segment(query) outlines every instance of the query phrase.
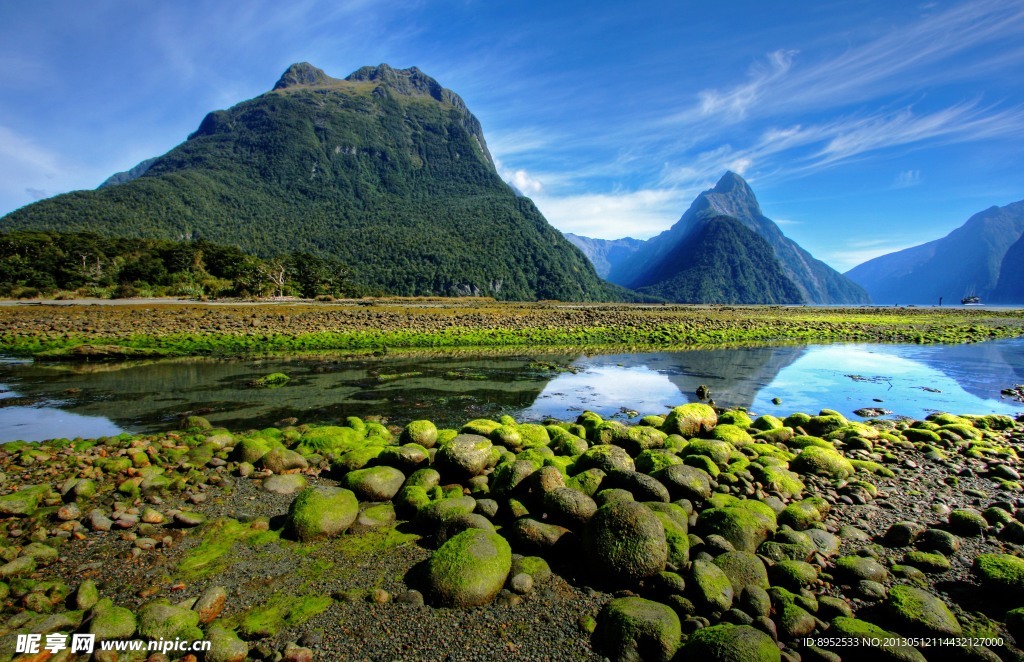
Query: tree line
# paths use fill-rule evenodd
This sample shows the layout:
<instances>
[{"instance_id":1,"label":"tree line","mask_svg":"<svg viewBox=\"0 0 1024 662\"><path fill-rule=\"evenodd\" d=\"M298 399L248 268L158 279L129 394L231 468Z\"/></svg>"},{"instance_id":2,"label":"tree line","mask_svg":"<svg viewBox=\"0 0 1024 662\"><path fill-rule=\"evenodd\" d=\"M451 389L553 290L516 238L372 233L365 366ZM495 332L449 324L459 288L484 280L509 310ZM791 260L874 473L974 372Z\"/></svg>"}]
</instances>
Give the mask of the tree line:
<instances>
[{"instance_id":1,"label":"tree line","mask_svg":"<svg viewBox=\"0 0 1024 662\"><path fill-rule=\"evenodd\" d=\"M299 251L265 259L248 253L235 246L213 243L205 240L181 241L135 238L111 238L92 233L40 231L13 231L0 234L0 297L77 296L120 298L143 296L227 297L301 296L305 298L372 295L351 281L352 271L343 261Z\"/></svg>"}]
</instances>

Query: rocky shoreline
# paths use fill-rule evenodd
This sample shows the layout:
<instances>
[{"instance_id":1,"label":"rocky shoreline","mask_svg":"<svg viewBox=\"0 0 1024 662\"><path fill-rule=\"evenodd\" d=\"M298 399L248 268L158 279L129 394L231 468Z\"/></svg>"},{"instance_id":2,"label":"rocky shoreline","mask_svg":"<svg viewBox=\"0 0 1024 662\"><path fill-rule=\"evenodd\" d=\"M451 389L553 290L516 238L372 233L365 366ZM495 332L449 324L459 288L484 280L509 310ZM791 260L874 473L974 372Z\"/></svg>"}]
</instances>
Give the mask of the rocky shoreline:
<instances>
[{"instance_id":1,"label":"rocky shoreline","mask_svg":"<svg viewBox=\"0 0 1024 662\"><path fill-rule=\"evenodd\" d=\"M612 660L1024 659L1024 494L1020 478L1024 425L1008 417L935 414L924 421L849 421L832 411L777 418L693 403L627 424L586 412L575 421L472 420L456 431L418 420L400 429L369 416L313 428L291 418L265 430L227 431L194 416L166 434L8 444L0 447L0 659L48 659L16 655L17 634L91 633L102 639L209 639L208 660L410 659ZM94 659L146 659L146 653L116 658L101 652ZM52 659L77 659L64 650Z\"/></svg>"}]
</instances>

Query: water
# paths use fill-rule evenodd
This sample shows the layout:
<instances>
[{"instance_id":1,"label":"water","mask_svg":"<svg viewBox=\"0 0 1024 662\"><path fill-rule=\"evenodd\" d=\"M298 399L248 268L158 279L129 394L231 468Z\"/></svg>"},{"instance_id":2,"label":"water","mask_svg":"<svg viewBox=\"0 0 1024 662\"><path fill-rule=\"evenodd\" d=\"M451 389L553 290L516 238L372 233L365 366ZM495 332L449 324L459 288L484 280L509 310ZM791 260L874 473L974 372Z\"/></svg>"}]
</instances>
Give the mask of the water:
<instances>
[{"instance_id":1,"label":"water","mask_svg":"<svg viewBox=\"0 0 1024 662\"><path fill-rule=\"evenodd\" d=\"M833 408L858 421L854 411L863 407L882 407L897 416L921 418L932 412L1020 414L1024 404L999 397L1001 388L1024 382L1024 338L977 344L946 346L847 344L765 347L603 355L563 354L381 358L377 359L301 358L172 361L72 366L0 360L0 440L90 437L129 432L159 431L175 427L181 415L198 414L231 429L260 428L294 415L301 422L336 422L349 415L380 415L399 425L426 417L443 426L457 426L472 418L509 414L521 421L555 418L572 420L585 408L625 420L635 420L635 414L665 413L670 407L696 399L695 388L705 383L717 405L749 408L752 412L777 414ZM285 386L266 389L252 388L251 381L272 372L283 372L293 377Z\"/></svg>"}]
</instances>

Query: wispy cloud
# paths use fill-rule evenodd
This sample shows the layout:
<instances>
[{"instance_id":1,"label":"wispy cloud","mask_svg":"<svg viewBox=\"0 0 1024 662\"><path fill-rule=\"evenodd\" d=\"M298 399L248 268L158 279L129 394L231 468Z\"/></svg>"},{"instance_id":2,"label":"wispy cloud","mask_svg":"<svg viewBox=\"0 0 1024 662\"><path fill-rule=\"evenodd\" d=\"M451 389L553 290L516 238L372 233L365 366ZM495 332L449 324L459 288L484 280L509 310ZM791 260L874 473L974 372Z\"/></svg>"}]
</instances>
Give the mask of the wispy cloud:
<instances>
[{"instance_id":1,"label":"wispy cloud","mask_svg":"<svg viewBox=\"0 0 1024 662\"><path fill-rule=\"evenodd\" d=\"M923 180L920 170L905 170L898 173L894 179L892 186L897 189L902 188L909 188L921 184Z\"/></svg>"}]
</instances>

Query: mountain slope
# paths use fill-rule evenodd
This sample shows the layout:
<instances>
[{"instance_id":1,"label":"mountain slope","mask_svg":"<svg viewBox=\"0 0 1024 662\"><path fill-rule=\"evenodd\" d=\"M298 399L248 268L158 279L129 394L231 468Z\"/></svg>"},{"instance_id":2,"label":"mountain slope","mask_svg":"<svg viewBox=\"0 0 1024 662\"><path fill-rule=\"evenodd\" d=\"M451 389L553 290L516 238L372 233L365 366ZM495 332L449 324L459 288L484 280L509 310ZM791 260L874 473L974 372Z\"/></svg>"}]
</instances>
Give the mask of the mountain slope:
<instances>
[{"instance_id":1,"label":"mountain slope","mask_svg":"<svg viewBox=\"0 0 1024 662\"><path fill-rule=\"evenodd\" d=\"M767 241L730 216L716 216L706 220L645 274L648 283L638 284L636 291L683 303L767 304L794 304L803 302L801 291L785 274Z\"/></svg>"},{"instance_id":2,"label":"mountain slope","mask_svg":"<svg viewBox=\"0 0 1024 662\"><path fill-rule=\"evenodd\" d=\"M946 303L955 303L967 294L976 294L986 301L994 294L1004 269L1014 267L1005 260L1012 245L1024 235L1024 200L1001 207L992 207L974 215L963 225L940 239L872 259L846 272L847 276L867 289L874 301L883 304L936 304L941 296ZM1000 291L1000 297L1010 293L1012 287L1008 281Z\"/></svg>"},{"instance_id":3,"label":"mountain slope","mask_svg":"<svg viewBox=\"0 0 1024 662\"><path fill-rule=\"evenodd\" d=\"M623 261L629 258L640 246L644 244L644 240L628 237L612 240L607 240L587 237L565 232L565 237L575 246L581 250L594 266L597 273L601 278L606 278L611 270Z\"/></svg>"},{"instance_id":4,"label":"mountain slope","mask_svg":"<svg viewBox=\"0 0 1024 662\"><path fill-rule=\"evenodd\" d=\"M997 284L991 295L992 303L1018 304L1024 303L1024 235L1007 250L1002 262Z\"/></svg>"},{"instance_id":5,"label":"mountain slope","mask_svg":"<svg viewBox=\"0 0 1024 662\"><path fill-rule=\"evenodd\" d=\"M359 285L401 295L488 295L503 299L606 300L623 294L600 280L583 254L549 225L529 199L518 198L496 173L479 123L458 96L415 68L398 71L386 65L362 68L343 80L335 79L306 63L291 66L270 92L226 110L210 113L187 141L155 160L139 177L94 191L73 192L29 205L0 220L0 228L98 232L109 236L210 240L265 256L300 250L345 261Z\"/></svg>"},{"instance_id":6,"label":"mountain slope","mask_svg":"<svg viewBox=\"0 0 1024 662\"><path fill-rule=\"evenodd\" d=\"M678 254L676 247L700 227L706 219L718 216L728 216L734 218L767 242L784 274L800 292L800 302L820 304L869 304L867 293L827 265L815 258L793 241L785 236L774 222L763 215L753 192L745 181L736 173L726 172L714 188L700 194L683 215L670 229L649 240L629 258L610 271L608 279L625 287L640 288L652 284L649 272L669 254Z\"/></svg>"}]
</instances>

